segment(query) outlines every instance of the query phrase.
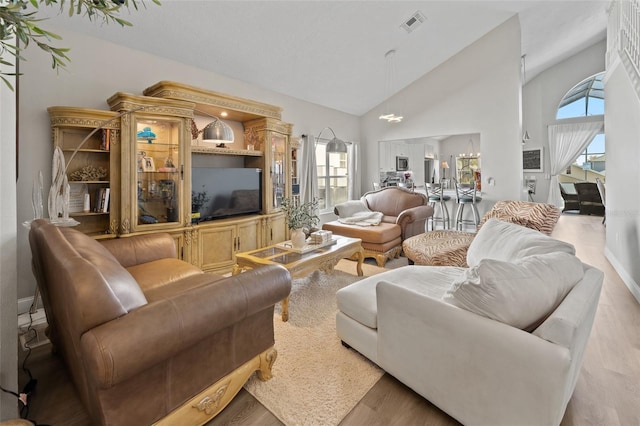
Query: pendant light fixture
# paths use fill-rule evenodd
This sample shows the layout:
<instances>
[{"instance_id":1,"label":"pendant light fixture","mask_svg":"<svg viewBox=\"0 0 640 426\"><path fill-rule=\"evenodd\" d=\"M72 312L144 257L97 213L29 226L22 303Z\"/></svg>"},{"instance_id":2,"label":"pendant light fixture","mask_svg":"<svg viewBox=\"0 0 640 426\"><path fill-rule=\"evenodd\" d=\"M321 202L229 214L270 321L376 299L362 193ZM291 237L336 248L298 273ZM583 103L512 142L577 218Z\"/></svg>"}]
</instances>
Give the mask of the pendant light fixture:
<instances>
[{"instance_id":1,"label":"pendant light fixture","mask_svg":"<svg viewBox=\"0 0 640 426\"><path fill-rule=\"evenodd\" d=\"M390 123L398 123L402 121L403 117L392 112L389 106L389 99L391 96L392 88L392 84L394 80L395 76L395 71L393 59L395 55L396 51L393 49L388 51L385 55L386 62L385 77L385 96L386 98L384 103L385 105L384 113L378 117L381 120L386 120Z\"/></svg>"},{"instance_id":2,"label":"pendant light fixture","mask_svg":"<svg viewBox=\"0 0 640 426\"><path fill-rule=\"evenodd\" d=\"M523 100L524 92L524 87L526 83L526 54L524 54L521 58L523 73L522 88L521 92L522 104L522 116L523 128L524 126L524 104ZM528 141L531 139L529 135L527 130L525 128L525 130L522 137L522 143L523 145Z\"/></svg>"}]
</instances>

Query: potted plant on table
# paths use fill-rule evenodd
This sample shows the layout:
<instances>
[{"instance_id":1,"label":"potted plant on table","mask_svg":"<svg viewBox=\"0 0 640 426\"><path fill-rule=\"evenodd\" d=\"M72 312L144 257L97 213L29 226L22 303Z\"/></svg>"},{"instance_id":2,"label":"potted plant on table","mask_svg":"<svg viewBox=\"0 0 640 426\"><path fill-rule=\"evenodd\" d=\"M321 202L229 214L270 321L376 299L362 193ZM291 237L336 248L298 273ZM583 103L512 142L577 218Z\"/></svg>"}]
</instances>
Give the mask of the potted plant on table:
<instances>
[{"instance_id":1,"label":"potted plant on table","mask_svg":"<svg viewBox=\"0 0 640 426\"><path fill-rule=\"evenodd\" d=\"M317 199L301 204L295 198L283 198L281 207L286 217L287 225L291 232L291 241L293 248L303 248L306 240L306 234L319 223L319 218L316 214L318 203Z\"/></svg>"}]
</instances>

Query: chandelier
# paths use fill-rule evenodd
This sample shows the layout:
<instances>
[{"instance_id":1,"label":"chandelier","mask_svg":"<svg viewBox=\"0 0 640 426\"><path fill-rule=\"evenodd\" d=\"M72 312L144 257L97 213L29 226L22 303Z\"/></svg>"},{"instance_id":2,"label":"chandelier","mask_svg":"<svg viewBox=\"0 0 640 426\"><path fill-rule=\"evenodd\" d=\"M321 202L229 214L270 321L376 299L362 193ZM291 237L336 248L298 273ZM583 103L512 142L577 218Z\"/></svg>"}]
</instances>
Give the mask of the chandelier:
<instances>
[{"instance_id":1,"label":"chandelier","mask_svg":"<svg viewBox=\"0 0 640 426\"><path fill-rule=\"evenodd\" d=\"M402 121L403 117L392 112L389 106L389 99L391 95L392 89L392 84L394 80L395 76L395 70L393 60L396 51L392 49L388 51L385 55L386 62L385 79L385 98L386 96L384 111L379 117L380 120L386 120L391 123L398 123Z\"/></svg>"}]
</instances>

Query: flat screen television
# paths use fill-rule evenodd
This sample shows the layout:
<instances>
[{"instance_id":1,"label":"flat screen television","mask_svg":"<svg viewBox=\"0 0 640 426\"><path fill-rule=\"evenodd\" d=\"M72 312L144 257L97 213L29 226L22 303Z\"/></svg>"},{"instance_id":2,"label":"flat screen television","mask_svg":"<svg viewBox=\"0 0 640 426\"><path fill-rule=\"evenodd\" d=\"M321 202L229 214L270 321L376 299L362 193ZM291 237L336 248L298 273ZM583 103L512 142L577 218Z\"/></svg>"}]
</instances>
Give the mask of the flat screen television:
<instances>
[{"instance_id":1,"label":"flat screen television","mask_svg":"<svg viewBox=\"0 0 640 426\"><path fill-rule=\"evenodd\" d=\"M209 167L193 167L192 172L192 213L199 213L199 219L197 214L192 216L195 221L204 221L240 215L260 213L262 209L262 170L258 168L231 168Z\"/></svg>"}]
</instances>

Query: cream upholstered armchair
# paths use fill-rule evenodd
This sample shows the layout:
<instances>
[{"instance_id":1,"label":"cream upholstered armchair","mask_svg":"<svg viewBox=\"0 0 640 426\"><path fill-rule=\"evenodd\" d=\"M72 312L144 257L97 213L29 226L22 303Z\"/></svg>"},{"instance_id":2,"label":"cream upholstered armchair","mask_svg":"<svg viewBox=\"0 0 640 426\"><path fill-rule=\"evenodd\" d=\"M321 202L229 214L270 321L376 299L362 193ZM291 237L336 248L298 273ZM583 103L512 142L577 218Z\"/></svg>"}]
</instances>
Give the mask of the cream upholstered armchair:
<instances>
[{"instance_id":1,"label":"cream upholstered armchair","mask_svg":"<svg viewBox=\"0 0 640 426\"><path fill-rule=\"evenodd\" d=\"M375 258L377 265L383 267L388 259L397 258L402 250L402 241L415 235L423 233L427 219L433 215L433 208L427 205L427 198L424 194L416 193L407 189L398 187L386 187L379 190L365 193L359 201L351 201L336 206L335 213L339 216L338 220L323 224L323 229L331 231L335 234L361 239L365 257ZM380 212L380 222L374 225L361 225L346 223L353 213L362 212Z\"/></svg>"}]
</instances>

